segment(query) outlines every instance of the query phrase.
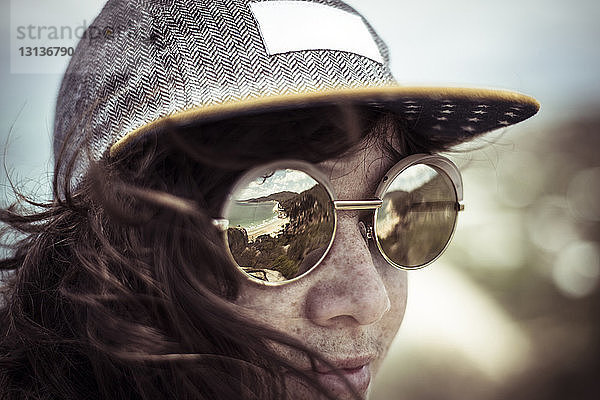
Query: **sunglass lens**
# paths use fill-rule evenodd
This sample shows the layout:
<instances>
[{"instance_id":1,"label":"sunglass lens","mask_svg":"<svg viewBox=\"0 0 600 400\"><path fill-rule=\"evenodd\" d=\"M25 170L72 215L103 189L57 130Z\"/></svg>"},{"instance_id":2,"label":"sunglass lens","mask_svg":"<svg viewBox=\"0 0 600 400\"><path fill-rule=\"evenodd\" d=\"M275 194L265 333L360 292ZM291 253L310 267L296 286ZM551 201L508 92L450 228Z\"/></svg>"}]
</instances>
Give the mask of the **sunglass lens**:
<instances>
[{"instance_id":1,"label":"sunglass lens","mask_svg":"<svg viewBox=\"0 0 600 400\"><path fill-rule=\"evenodd\" d=\"M304 171L293 169L277 169L246 180L233 194L224 216L229 222L227 233L227 239L230 252L241 270L254 279L271 282L284 282L300 276L319 263L332 241L335 220L332 200L326 188Z\"/></svg>"},{"instance_id":2,"label":"sunglass lens","mask_svg":"<svg viewBox=\"0 0 600 400\"><path fill-rule=\"evenodd\" d=\"M453 183L446 173L436 167L422 164L417 164L406 169L394 178L382 197L383 205L377 212L375 231L379 247L386 258L397 265L408 268L418 268L432 261L442 253L450 239L454 230L458 207L457 196Z\"/></svg>"}]
</instances>

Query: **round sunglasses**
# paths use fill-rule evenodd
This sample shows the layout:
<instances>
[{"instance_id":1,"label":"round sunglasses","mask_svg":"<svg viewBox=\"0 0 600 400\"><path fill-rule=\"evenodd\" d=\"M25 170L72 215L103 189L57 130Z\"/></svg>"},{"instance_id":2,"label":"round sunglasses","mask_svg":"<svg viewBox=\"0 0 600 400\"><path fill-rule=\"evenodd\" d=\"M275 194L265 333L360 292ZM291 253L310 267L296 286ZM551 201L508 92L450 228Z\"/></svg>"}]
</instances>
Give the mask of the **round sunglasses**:
<instances>
[{"instance_id":1,"label":"round sunglasses","mask_svg":"<svg viewBox=\"0 0 600 400\"><path fill-rule=\"evenodd\" d=\"M368 216L359 219L357 227L367 241L373 241L382 257L392 266L408 270L422 268L437 259L447 247L455 230L458 212L465 208L461 203L463 196L462 178L458 169L452 161L439 155L418 154L404 158L390 169L381 180L372 199L354 200L337 200L328 178L312 164L296 160L283 160L256 167L245 173L234 185L221 211L222 218L213 221L224 233L224 244L233 262L243 274L252 280L266 284L277 285L297 280L317 267L327 255L334 242L337 224L337 213L347 210L362 211Z\"/></svg>"}]
</instances>

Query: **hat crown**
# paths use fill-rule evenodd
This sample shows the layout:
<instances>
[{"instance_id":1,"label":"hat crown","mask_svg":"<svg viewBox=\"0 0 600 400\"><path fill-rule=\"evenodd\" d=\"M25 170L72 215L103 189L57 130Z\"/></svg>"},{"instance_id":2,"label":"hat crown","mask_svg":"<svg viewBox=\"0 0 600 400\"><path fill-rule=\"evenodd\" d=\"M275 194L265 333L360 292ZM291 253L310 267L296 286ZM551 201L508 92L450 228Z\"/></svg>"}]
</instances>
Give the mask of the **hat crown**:
<instances>
[{"instance_id":1,"label":"hat crown","mask_svg":"<svg viewBox=\"0 0 600 400\"><path fill-rule=\"evenodd\" d=\"M80 42L64 76L57 100L54 131L54 149L57 160L64 143L66 164L74 158L73 187L84 176L90 159L99 159L108 151L121 151L126 145L151 132L162 133L165 121L190 126L246 114L347 103L359 106L377 107L402 119L413 134L421 135L439 148L463 142L483 133L515 124L534 115L539 110L539 103L531 97L510 91L484 89L400 87L390 73L387 47L362 16L344 2L333 0L109 0ZM65 172L60 170L54 172L61 178Z\"/></svg>"},{"instance_id":2,"label":"hat crown","mask_svg":"<svg viewBox=\"0 0 600 400\"><path fill-rule=\"evenodd\" d=\"M152 122L188 109L267 96L321 91L332 89L393 85L394 81L389 69L387 47L367 22L350 6L338 0L312 0L251 2L247 0L109 0L80 42L64 76L57 101L54 131L54 149L56 158L69 132L78 132L69 137L68 157L82 140L89 140L85 145L93 159L99 159L110 146L131 132ZM335 49L307 49L269 54L263 33L251 6L258 3L281 6L287 3L308 7L318 5L361 18L382 58L379 62L362 54ZM78 161L76 176L84 173L86 162ZM303 21L307 29L311 29L311 21Z\"/></svg>"}]
</instances>

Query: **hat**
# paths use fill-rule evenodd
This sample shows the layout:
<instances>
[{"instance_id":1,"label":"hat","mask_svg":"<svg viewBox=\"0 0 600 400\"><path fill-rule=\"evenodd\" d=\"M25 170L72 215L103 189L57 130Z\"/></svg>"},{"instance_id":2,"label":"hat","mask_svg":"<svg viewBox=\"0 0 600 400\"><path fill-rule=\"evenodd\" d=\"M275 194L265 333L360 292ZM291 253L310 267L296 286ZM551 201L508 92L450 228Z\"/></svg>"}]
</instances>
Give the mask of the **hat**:
<instances>
[{"instance_id":1,"label":"hat","mask_svg":"<svg viewBox=\"0 0 600 400\"><path fill-rule=\"evenodd\" d=\"M367 21L354 9L339 0L255 1L237 0L109 0L80 41L64 76L57 100L54 131L55 157L68 137L66 156L73 155L83 139L90 155L97 160L108 151L113 154L123 151L129 144L150 133L160 133L167 123L172 125L193 126L244 115L255 115L282 110L315 107L340 103L385 108L405 120L412 131L420 135L442 135L458 143L480 134L523 121L536 113L540 106L535 99L518 93L501 90L400 86L390 72L388 48ZM76 173L83 174L87 163L79 159L75 165Z\"/></svg>"}]
</instances>

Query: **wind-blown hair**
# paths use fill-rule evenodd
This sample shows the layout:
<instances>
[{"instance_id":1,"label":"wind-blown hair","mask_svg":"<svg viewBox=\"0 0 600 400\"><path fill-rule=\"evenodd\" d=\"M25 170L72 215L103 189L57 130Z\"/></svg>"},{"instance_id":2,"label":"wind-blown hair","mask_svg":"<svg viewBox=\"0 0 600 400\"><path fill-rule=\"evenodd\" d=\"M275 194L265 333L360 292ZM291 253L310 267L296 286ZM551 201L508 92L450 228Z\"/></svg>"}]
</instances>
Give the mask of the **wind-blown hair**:
<instances>
[{"instance_id":1,"label":"wind-blown hair","mask_svg":"<svg viewBox=\"0 0 600 400\"><path fill-rule=\"evenodd\" d=\"M345 108L324 108L282 112L267 116L246 116L200 127L167 127L163 134L142 139L113 157L107 156L92 165L75 189L70 188L72 161L58 156L54 184L54 200L46 204L28 200L29 211L20 203L0 211L5 245L11 248L12 255L0 263L5 282L0 297L0 399L287 399L285 377L293 376L329 396L315 380L295 368L273 350L273 342L294 349L312 360L326 361L294 339L260 325L235 303L240 275L230 263L218 230L212 224L235 178L252 166L286 157L318 162L341 155L358 144L370 145L387 132L396 132L395 139L386 141L388 150L403 154L441 150L451 145L442 139L415 137L394 117L376 109L349 110ZM9 242L16 231L22 235L18 242Z\"/></svg>"}]
</instances>

